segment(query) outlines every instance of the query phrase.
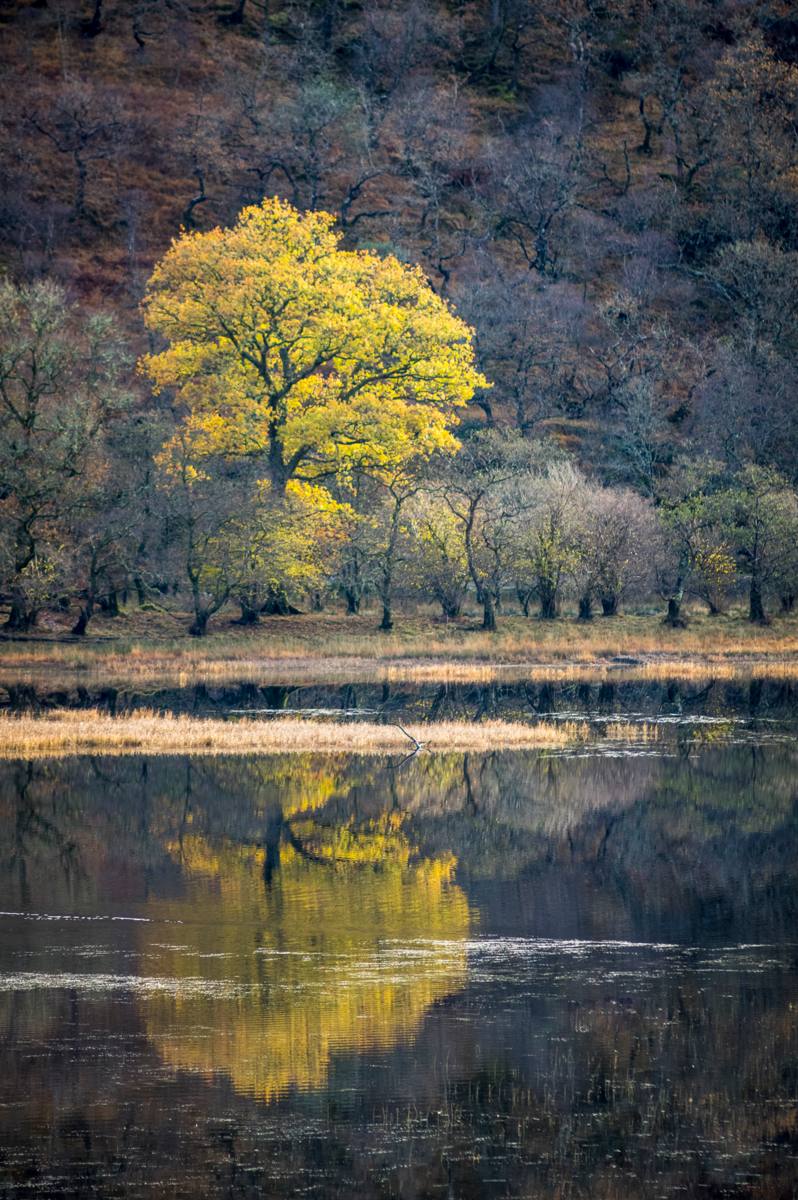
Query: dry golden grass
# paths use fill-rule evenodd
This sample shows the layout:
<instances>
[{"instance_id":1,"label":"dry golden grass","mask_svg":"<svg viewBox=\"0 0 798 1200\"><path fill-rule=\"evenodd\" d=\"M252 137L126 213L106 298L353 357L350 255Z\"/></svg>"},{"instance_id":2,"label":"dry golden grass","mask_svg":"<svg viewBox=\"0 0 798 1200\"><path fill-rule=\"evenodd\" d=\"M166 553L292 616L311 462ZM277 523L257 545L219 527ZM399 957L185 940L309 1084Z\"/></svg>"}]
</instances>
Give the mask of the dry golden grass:
<instances>
[{"instance_id":1,"label":"dry golden grass","mask_svg":"<svg viewBox=\"0 0 798 1200\"><path fill-rule=\"evenodd\" d=\"M741 675L798 678L798 618L780 619L765 629L750 625L741 615L715 618L695 614L686 630L666 630L659 617L628 615L583 625L571 619L548 623L511 616L502 618L497 634L487 634L466 621L447 625L435 624L422 615L399 618L396 631L388 636L377 632L373 616L347 618L332 614L266 619L256 629L242 629L223 623L206 639L198 641L176 634L176 619L144 611L96 623L99 636L86 640L0 641L0 682L177 685L251 681L277 684L339 682L467 682L556 679L591 680L622 675L627 678L733 678Z\"/></svg>"},{"instance_id":2,"label":"dry golden grass","mask_svg":"<svg viewBox=\"0 0 798 1200\"><path fill-rule=\"evenodd\" d=\"M662 735L662 728L653 722L640 722L616 721L607 723L604 736L609 740L642 743L650 743L659 741Z\"/></svg>"},{"instance_id":3,"label":"dry golden grass","mask_svg":"<svg viewBox=\"0 0 798 1200\"><path fill-rule=\"evenodd\" d=\"M301 719L281 719L269 721L207 719L142 712L127 716L113 717L95 710L54 710L43 716L0 714L0 759L108 754L195 755L239 755L311 752L365 755L412 752L416 744L432 752L511 750L563 747L587 739L588 726L574 722L555 725L497 721L479 723L445 722L406 726L406 733L399 726L360 722L319 722Z\"/></svg>"}]
</instances>

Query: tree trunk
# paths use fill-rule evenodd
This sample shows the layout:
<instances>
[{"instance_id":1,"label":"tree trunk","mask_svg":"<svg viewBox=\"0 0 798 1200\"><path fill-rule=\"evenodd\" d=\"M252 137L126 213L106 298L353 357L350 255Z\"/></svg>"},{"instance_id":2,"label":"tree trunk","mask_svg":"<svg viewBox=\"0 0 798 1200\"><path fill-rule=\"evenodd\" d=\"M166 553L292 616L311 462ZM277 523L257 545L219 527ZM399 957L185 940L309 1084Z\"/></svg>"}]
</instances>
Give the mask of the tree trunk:
<instances>
[{"instance_id":1,"label":"tree trunk","mask_svg":"<svg viewBox=\"0 0 798 1200\"><path fill-rule=\"evenodd\" d=\"M347 615L356 615L360 612L361 596L353 590L345 589L344 591L347 607Z\"/></svg>"},{"instance_id":2,"label":"tree trunk","mask_svg":"<svg viewBox=\"0 0 798 1200\"><path fill-rule=\"evenodd\" d=\"M687 567L685 556L683 555L680 564L680 572L676 579L674 588L668 599L667 613L663 623L672 628L685 628L687 623L681 612L685 583L685 574Z\"/></svg>"},{"instance_id":3,"label":"tree trunk","mask_svg":"<svg viewBox=\"0 0 798 1200\"><path fill-rule=\"evenodd\" d=\"M610 593L601 596L602 614L605 617L613 617L617 615L618 609L618 601L616 595Z\"/></svg>"},{"instance_id":4,"label":"tree trunk","mask_svg":"<svg viewBox=\"0 0 798 1200\"><path fill-rule=\"evenodd\" d=\"M202 637L206 636L209 617L209 613L204 609L195 610L195 617L193 622L188 631L190 636L197 637Z\"/></svg>"},{"instance_id":5,"label":"tree trunk","mask_svg":"<svg viewBox=\"0 0 798 1200\"><path fill-rule=\"evenodd\" d=\"M85 636L88 625L94 612L94 598L89 596L81 608L78 619L71 631L74 636Z\"/></svg>"},{"instance_id":6,"label":"tree trunk","mask_svg":"<svg viewBox=\"0 0 798 1200\"><path fill-rule=\"evenodd\" d=\"M540 580L538 587L538 592L540 603L539 616L541 619L550 620L556 619L558 615L557 608L557 594L556 590L549 581Z\"/></svg>"},{"instance_id":7,"label":"tree trunk","mask_svg":"<svg viewBox=\"0 0 798 1200\"><path fill-rule=\"evenodd\" d=\"M399 536L402 499L393 495L394 502L388 542L383 560L378 590L382 604L382 619L379 627L381 632L390 632L393 627L392 612L393 578Z\"/></svg>"},{"instance_id":8,"label":"tree trunk","mask_svg":"<svg viewBox=\"0 0 798 1200\"><path fill-rule=\"evenodd\" d=\"M266 615L277 616L286 616L299 615L300 611L291 605L285 592L281 589L269 589L266 599L260 608L260 612Z\"/></svg>"},{"instance_id":9,"label":"tree trunk","mask_svg":"<svg viewBox=\"0 0 798 1200\"><path fill-rule=\"evenodd\" d=\"M10 611L6 623L5 628L14 632L26 632L36 625L37 611L28 607L23 596L13 594Z\"/></svg>"},{"instance_id":10,"label":"tree trunk","mask_svg":"<svg viewBox=\"0 0 798 1200\"><path fill-rule=\"evenodd\" d=\"M768 624L768 619L764 608L760 582L757 574L752 574L750 587L749 600L749 621L753 623L764 624Z\"/></svg>"},{"instance_id":11,"label":"tree trunk","mask_svg":"<svg viewBox=\"0 0 798 1200\"><path fill-rule=\"evenodd\" d=\"M256 603L252 601L252 597L242 596L237 596L236 600L241 609L241 616L233 623L244 626L251 626L259 623L259 610Z\"/></svg>"},{"instance_id":12,"label":"tree trunk","mask_svg":"<svg viewBox=\"0 0 798 1200\"><path fill-rule=\"evenodd\" d=\"M667 614L664 623L672 628L685 628L687 623L681 612L682 594L675 594L668 598Z\"/></svg>"},{"instance_id":13,"label":"tree trunk","mask_svg":"<svg viewBox=\"0 0 798 1200\"><path fill-rule=\"evenodd\" d=\"M119 617L120 611L117 590L112 590L105 596L100 598L100 607L107 617Z\"/></svg>"},{"instance_id":14,"label":"tree trunk","mask_svg":"<svg viewBox=\"0 0 798 1200\"><path fill-rule=\"evenodd\" d=\"M483 615L483 622L482 626L484 630L492 632L496 630L496 617L493 597L489 590L485 590L482 595Z\"/></svg>"},{"instance_id":15,"label":"tree trunk","mask_svg":"<svg viewBox=\"0 0 798 1200\"><path fill-rule=\"evenodd\" d=\"M103 28L102 19L102 8L103 0L95 0L93 12L91 18L81 23L81 32L88 38L93 38L97 36L101 33Z\"/></svg>"},{"instance_id":16,"label":"tree trunk","mask_svg":"<svg viewBox=\"0 0 798 1200\"><path fill-rule=\"evenodd\" d=\"M239 25L243 23L246 0L236 0L235 6L230 12L220 15L218 19L221 24L230 25L230 26Z\"/></svg>"},{"instance_id":17,"label":"tree trunk","mask_svg":"<svg viewBox=\"0 0 798 1200\"><path fill-rule=\"evenodd\" d=\"M325 50L328 50L331 44L333 34L335 13L336 0L323 0L321 15L319 26L322 45Z\"/></svg>"},{"instance_id":18,"label":"tree trunk","mask_svg":"<svg viewBox=\"0 0 798 1200\"><path fill-rule=\"evenodd\" d=\"M207 632L207 626L210 614L207 608L203 606L201 599L201 592L199 584L199 576L189 571L189 577L191 584L194 615L194 620L188 631L190 636L199 637L205 636Z\"/></svg>"},{"instance_id":19,"label":"tree trunk","mask_svg":"<svg viewBox=\"0 0 798 1200\"><path fill-rule=\"evenodd\" d=\"M646 112L646 94L640 96L639 101L639 112L644 128L644 140L637 148L638 153L648 156L652 153L651 141L655 128L654 123L650 121Z\"/></svg>"},{"instance_id":20,"label":"tree trunk","mask_svg":"<svg viewBox=\"0 0 798 1200\"><path fill-rule=\"evenodd\" d=\"M794 594L789 593L781 596L780 600L782 613L789 614L793 612L796 598Z\"/></svg>"},{"instance_id":21,"label":"tree trunk","mask_svg":"<svg viewBox=\"0 0 798 1200\"><path fill-rule=\"evenodd\" d=\"M593 618L592 597L589 592L582 595L579 600L578 617L579 621L591 621Z\"/></svg>"},{"instance_id":22,"label":"tree trunk","mask_svg":"<svg viewBox=\"0 0 798 1200\"><path fill-rule=\"evenodd\" d=\"M85 198L87 181L88 169L85 162L79 153L76 151L73 156L77 178L73 211L76 218L82 218L85 213Z\"/></svg>"}]
</instances>

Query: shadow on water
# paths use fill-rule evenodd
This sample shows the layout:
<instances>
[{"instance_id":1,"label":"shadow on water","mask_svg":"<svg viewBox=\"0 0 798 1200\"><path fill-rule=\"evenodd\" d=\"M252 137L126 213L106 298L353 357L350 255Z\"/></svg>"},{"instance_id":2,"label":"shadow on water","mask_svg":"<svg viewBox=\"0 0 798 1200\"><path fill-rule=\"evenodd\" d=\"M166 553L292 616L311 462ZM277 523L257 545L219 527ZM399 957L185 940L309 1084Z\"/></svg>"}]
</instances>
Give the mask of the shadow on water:
<instances>
[{"instance_id":1,"label":"shadow on water","mask_svg":"<svg viewBox=\"0 0 798 1200\"><path fill-rule=\"evenodd\" d=\"M757 679L709 680L698 683L681 680L606 680L594 683L561 681L496 683L378 684L263 686L253 683L141 689L97 688L48 689L27 683L0 687L0 707L13 712L44 712L53 708L97 708L114 716L143 709L198 716L259 715L265 718L290 714L348 715L391 720L425 721L544 718L602 720L615 717L635 717L689 722L697 720L794 721L798 710L798 685L794 681Z\"/></svg>"},{"instance_id":2,"label":"shadow on water","mask_svg":"<svg viewBox=\"0 0 798 1200\"><path fill-rule=\"evenodd\" d=\"M798 746L752 739L747 743L699 741L636 757L554 756L531 753L420 755L395 771L379 760L310 755L248 759L81 759L0 764L0 953L0 1174L6 1196L517 1197L792 1196L798 1185ZM793 698L766 681L752 715L750 697L727 683L696 701L663 688L613 696L524 693L524 703L566 711L627 704L626 711L728 718L794 721ZM465 689L445 703L484 703L478 689ZM435 689L402 701L434 706Z\"/></svg>"}]
</instances>

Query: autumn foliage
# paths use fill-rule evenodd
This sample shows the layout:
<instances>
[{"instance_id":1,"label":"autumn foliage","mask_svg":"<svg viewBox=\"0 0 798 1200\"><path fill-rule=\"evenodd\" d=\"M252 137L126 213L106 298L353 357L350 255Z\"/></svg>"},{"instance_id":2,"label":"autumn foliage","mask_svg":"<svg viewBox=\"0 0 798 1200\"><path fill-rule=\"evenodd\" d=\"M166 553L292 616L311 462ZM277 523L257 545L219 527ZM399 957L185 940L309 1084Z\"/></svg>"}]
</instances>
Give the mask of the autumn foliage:
<instances>
[{"instance_id":1,"label":"autumn foliage","mask_svg":"<svg viewBox=\"0 0 798 1200\"><path fill-rule=\"evenodd\" d=\"M198 458L216 454L252 457L260 462L273 488L283 492L290 479L317 480L339 473L378 468L458 446L450 429L478 386L488 385L475 366L471 330L432 289L421 271L388 256L343 250L330 213L302 213L275 198L244 210L233 228L182 234L152 274L144 306L147 327L167 340L167 349L144 359L142 366L157 388L172 387L187 409L186 426Z\"/></svg>"}]
</instances>

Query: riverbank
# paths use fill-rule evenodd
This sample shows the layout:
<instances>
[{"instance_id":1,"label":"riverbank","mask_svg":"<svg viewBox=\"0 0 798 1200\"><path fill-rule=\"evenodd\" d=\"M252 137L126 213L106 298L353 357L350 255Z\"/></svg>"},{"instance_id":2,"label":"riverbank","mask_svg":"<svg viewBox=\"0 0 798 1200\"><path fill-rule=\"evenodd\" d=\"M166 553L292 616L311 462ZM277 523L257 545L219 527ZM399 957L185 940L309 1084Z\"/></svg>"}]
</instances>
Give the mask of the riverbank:
<instances>
[{"instance_id":1,"label":"riverbank","mask_svg":"<svg viewBox=\"0 0 798 1200\"><path fill-rule=\"evenodd\" d=\"M97 618L87 639L64 638L57 629L46 629L23 640L0 638L0 684L23 682L74 685L82 681L107 685L247 682L290 683L359 682L481 682L552 678L597 679L621 674L643 678L730 678L738 675L798 678L798 617L780 618L763 627L752 625L740 614L720 616L693 615L687 629L669 630L658 615L625 615L583 624L571 618L550 622L506 616L495 634L487 634L470 619L444 624L419 615L400 619L392 634L378 632L372 615L351 618L330 614L264 619L256 628L241 628L227 621L204 639L194 640L179 633L174 615L133 610L115 619Z\"/></svg>"}]
</instances>

